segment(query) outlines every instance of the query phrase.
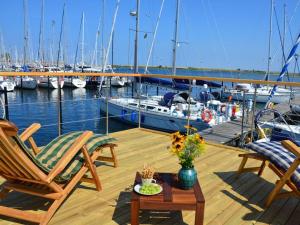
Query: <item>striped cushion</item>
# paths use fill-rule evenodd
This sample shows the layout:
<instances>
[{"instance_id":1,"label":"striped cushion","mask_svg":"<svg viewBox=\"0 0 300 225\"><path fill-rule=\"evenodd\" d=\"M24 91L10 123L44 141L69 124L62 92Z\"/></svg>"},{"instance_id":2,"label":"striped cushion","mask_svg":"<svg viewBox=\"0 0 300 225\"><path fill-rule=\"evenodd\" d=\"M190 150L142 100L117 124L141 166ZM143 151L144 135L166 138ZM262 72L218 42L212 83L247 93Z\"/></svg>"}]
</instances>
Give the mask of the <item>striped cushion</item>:
<instances>
[{"instance_id":1,"label":"striped cushion","mask_svg":"<svg viewBox=\"0 0 300 225\"><path fill-rule=\"evenodd\" d=\"M78 132L71 132L60 136L53 140L47 145L35 156L33 155L31 150L26 147L21 141L23 148L26 152L33 160L36 165L45 172L48 173L54 168L57 163L69 149L76 140L84 131L80 131ZM77 154L66 167L55 179L56 181L61 182L70 180L80 169L84 162L84 156L80 150ZM110 142L117 140L107 136L99 134L95 134L88 140L86 144L88 151L90 155L100 146Z\"/></svg>"},{"instance_id":2,"label":"striped cushion","mask_svg":"<svg viewBox=\"0 0 300 225\"><path fill-rule=\"evenodd\" d=\"M260 154L268 158L271 163L272 163L277 167L285 171L287 171L290 166L294 161L296 157L293 153L283 147L280 142L270 141L272 142L254 142L247 145L247 147ZM295 183L299 190L300 188L300 166L298 166L298 167L295 171L291 177L291 180Z\"/></svg>"}]
</instances>

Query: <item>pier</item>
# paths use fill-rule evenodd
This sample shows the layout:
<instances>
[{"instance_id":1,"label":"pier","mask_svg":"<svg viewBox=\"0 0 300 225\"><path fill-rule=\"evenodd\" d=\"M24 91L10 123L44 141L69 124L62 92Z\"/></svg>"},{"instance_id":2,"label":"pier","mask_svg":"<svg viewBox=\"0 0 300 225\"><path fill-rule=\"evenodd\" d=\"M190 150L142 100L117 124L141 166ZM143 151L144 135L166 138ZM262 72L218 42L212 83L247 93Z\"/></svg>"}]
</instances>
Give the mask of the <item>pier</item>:
<instances>
[{"instance_id":1,"label":"pier","mask_svg":"<svg viewBox=\"0 0 300 225\"><path fill-rule=\"evenodd\" d=\"M249 120L245 119L243 128L243 132L242 129L242 118L224 123L214 126L211 128L206 129L200 132L206 140L213 142L215 142L221 144L227 144L236 146L240 139L242 133L246 133L251 131L251 126L252 114L250 111L248 119ZM290 109L290 104L300 105L300 98L299 96L295 96L295 97L290 103L288 102L283 103L275 105L274 109L283 114L287 113ZM259 110L255 109L255 115ZM270 114L269 118L272 119Z\"/></svg>"}]
</instances>

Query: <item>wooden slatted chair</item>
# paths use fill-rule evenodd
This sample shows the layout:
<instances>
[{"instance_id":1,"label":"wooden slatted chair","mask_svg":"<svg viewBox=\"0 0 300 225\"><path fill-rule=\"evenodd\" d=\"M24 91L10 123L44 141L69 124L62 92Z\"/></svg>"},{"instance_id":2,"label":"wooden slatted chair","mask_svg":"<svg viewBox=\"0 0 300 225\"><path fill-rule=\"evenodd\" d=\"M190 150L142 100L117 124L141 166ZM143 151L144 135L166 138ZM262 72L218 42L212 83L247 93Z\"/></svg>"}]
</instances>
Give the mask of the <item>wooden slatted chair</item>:
<instances>
[{"instance_id":1,"label":"wooden slatted chair","mask_svg":"<svg viewBox=\"0 0 300 225\"><path fill-rule=\"evenodd\" d=\"M99 135L93 135L92 131L79 132L75 132L60 136L51 142L42 149L38 148L32 136L41 126L38 124L33 124L28 128L18 137L18 129L13 123L1 120L0 123L0 174L5 180L0 187L0 199L5 198L8 193L13 191L20 192L48 199L53 201L46 213L38 214L0 205L0 215L11 217L41 224L47 224L51 218L75 186L82 181L91 183L96 186L97 191L101 191L101 184L95 168L94 162L98 157L103 146L113 148L116 144L110 144L114 139ZM32 149L27 148L24 143L27 139ZM91 174L91 179L85 174L89 171Z\"/></svg>"},{"instance_id":2,"label":"wooden slatted chair","mask_svg":"<svg viewBox=\"0 0 300 225\"><path fill-rule=\"evenodd\" d=\"M247 146L257 153L251 153L241 154L238 156L243 158L237 173L241 174L242 172L258 171L259 177L267 164L275 173L280 179L276 183L275 187L269 195L266 202L267 208L271 204L274 199L278 198L294 196L300 197L300 148L290 140L285 140L281 142L262 142L252 143ZM255 159L263 162L260 167L255 167L245 168L246 163L249 158ZM282 189L286 184L292 191L282 191Z\"/></svg>"}]
</instances>

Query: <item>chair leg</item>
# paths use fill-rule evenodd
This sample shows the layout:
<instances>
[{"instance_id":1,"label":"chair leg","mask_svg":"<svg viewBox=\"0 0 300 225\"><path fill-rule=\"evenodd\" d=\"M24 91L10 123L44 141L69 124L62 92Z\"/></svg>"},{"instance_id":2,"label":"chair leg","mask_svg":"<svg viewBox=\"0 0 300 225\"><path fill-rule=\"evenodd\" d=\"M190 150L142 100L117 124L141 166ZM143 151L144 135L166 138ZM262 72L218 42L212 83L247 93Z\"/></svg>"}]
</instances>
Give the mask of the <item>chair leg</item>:
<instances>
[{"instance_id":1,"label":"chair leg","mask_svg":"<svg viewBox=\"0 0 300 225\"><path fill-rule=\"evenodd\" d=\"M91 159L88 153L86 146L83 146L82 151L86 160L87 165L90 171L94 181L95 181L96 189L99 191L103 190L102 189L100 181L96 171L96 168Z\"/></svg>"},{"instance_id":2,"label":"chair leg","mask_svg":"<svg viewBox=\"0 0 300 225\"><path fill-rule=\"evenodd\" d=\"M244 156L242 156L243 158L237 172L238 172L239 176L243 171L245 166L248 159L248 157Z\"/></svg>"},{"instance_id":3,"label":"chair leg","mask_svg":"<svg viewBox=\"0 0 300 225\"><path fill-rule=\"evenodd\" d=\"M263 161L260 168L258 172L258 176L261 176L266 166L266 161Z\"/></svg>"},{"instance_id":4,"label":"chair leg","mask_svg":"<svg viewBox=\"0 0 300 225\"><path fill-rule=\"evenodd\" d=\"M117 166L118 168L118 163L116 155L114 148L115 146L114 145L110 145L110 150L114 164L115 169Z\"/></svg>"},{"instance_id":5,"label":"chair leg","mask_svg":"<svg viewBox=\"0 0 300 225\"><path fill-rule=\"evenodd\" d=\"M284 185L285 183L281 181L283 180L278 180L280 181L276 182L276 186L275 187L269 195L265 204L267 208L268 207L269 207L272 202L279 193Z\"/></svg>"},{"instance_id":6,"label":"chair leg","mask_svg":"<svg viewBox=\"0 0 300 225\"><path fill-rule=\"evenodd\" d=\"M99 156L98 155L97 160L107 162L111 162L113 163L115 168L118 167L118 162L117 157L115 152L114 147L118 145L114 144L106 144L101 147L101 151L102 150L107 147L111 148L110 149L111 156L110 157L106 156Z\"/></svg>"}]
</instances>

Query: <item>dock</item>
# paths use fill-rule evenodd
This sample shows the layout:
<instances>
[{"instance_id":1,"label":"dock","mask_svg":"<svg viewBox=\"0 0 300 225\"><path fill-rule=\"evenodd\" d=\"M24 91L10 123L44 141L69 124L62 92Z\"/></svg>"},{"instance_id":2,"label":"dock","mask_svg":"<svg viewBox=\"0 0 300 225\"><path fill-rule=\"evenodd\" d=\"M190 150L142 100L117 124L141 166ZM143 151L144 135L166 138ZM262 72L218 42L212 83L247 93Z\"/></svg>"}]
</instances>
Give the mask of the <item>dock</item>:
<instances>
[{"instance_id":1,"label":"dock","mask_svg":"<svg viewBox=\"0 0 300 225\"><path fill-rule=\"evenodd\" d=\"M242 133L249 132L251 129L251 122L252 112L249 113L248 121L245 117L243 132L242 131L242 120L241 118L214 126L212 128L208 128L200 132L200 133L205 139L209 141L218 143L223 144L233 145L236 146L239 140ZM290 109L290 104L300 105L300 96L296 96L290 103L288 102L283 103L275 105L274 109L281 113L282 114L287 113ZM257 110L256 110L255 114L259 111ZM270 115L270 119L272 119L271 116L273 115Z\"/></svg>"},{"instance_id":2,"label":"dock","mask_svg":"<svg viewBox=\"0 0 300 225\"><path fill-rule=\"evenodd\" d=\"M156 171L177 173L180 168L178 160L167 148L171 143L169 134L160 133L137 128L110 134L116 138L118 146L116 149L119 165L116 169L109 163L97 163L97 171L103 188L102 192L97 192L92 184L82 183L72 192L51 220L49 225L63 225L67 224L78 225L103 225L130 224L130 203L132 186L136 172L141 170L145 162L154 167ZM277 178L267 167L261 177L251 172L238 176L236 172L242 159L237 156L242 152L235 148L219 145L206 144L206 152L196 159L195 166L200 184L206 201L204 219L204 224L241 224L245 225L260 224L283 224L290 225L299 224L300 202L299 198L287 198L274 201L268 209L264 207L265 200L272 189ZM146 211L140 211L140 224L183 225L194 224L195 213L191 211L166 211L162 212ZM38 213L47 206L47 202L37 197L11 192L6 200L1 201L1 205L8 205L34 213ZM0 217L0 225L34 224L5 217ZM259 162L249 160L249 166L258 166ZM106 155L107 151L102 153ZM1 177L0 184L3 181Z\"/></svg>"}]
</instances>

